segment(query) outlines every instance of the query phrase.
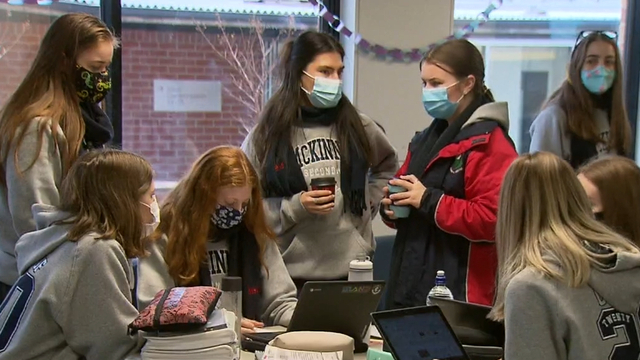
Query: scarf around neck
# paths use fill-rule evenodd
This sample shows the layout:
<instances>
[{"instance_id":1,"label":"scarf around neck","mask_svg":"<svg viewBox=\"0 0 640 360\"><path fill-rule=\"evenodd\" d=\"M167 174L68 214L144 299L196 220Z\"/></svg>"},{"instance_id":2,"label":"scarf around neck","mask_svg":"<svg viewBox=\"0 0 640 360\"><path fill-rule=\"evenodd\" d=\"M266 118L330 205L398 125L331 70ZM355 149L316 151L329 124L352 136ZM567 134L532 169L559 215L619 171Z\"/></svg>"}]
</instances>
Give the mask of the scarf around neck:
<instances>
[{"instance_id":1,"label":"scarf around neck","mask_svg":"<svg viewBox=\"0 0 640 360\"><path fill-rule=\"evenodd\" d=\"M279 139L274 139L274 145L268 151L265 162L265 191L266 197L289 197L309 189L291 143L291 134L287 132L280 135ZM346 161L340 160L340 183L342 194L344 198L344 212L348 211L357 216L361 216L367 207L365 196L366 177L369 167L362 148L357 145L357 141L351 140L346 147L348 152L349 166ZM299 113L302 124L311 124L329 127L335 123L338 115L337 108L321 109L306 107L301 107ZM344 151L345 145L340 143L340 152Z\"/></svg>"},{"instance_id":2,"label":"scarf around neck","mask_svg":"<svg viewBox=\"0 0 640 360\"><path fill-rule=\"evenodd\" d=\"M98 104L87 102L80 102L80 107L85 125L85 133L82 145L83 149L88 150L100 148L112 140L114 132L112 124L109 118Z\"/></svg>"}]
</instances>

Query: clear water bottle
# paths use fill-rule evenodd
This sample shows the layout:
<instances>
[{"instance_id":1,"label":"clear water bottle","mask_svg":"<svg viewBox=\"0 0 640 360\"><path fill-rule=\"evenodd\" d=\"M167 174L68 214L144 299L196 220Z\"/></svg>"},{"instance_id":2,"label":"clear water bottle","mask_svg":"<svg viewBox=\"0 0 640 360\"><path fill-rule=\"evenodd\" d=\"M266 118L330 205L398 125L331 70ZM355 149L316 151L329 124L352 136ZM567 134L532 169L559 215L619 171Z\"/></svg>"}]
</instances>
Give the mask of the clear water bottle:
<instances>
[{"instance_id":1,"label":"clear water bottle","mask_svg":"<svg viewBox=\"0 0 640 360\"><path fill-rule=\"evenodd\" d=\"M236 359L240 358L241 325L241 321L243 317L242 308L242 277L224 276L221 281L221 286L222 294L220 300L220 307L230 312L234 313L235 317L234 330L236 334L236 342L233 347L236 353Z\"/></svg>"},{"instance_id":2,"label":"clear water bottle","mask_svg":"<svg viewBox=\"0 0 640 360\"><path fill-rule=\"evenodd\" d=\"M428 294L426 304L427 306L431 306L434 304L430 300L431 297L436 298L453 299L452 292L447 288L446 283L446 279L444 270L439 270L435 279L435 285Z\"/></svg>"}]
</instances>

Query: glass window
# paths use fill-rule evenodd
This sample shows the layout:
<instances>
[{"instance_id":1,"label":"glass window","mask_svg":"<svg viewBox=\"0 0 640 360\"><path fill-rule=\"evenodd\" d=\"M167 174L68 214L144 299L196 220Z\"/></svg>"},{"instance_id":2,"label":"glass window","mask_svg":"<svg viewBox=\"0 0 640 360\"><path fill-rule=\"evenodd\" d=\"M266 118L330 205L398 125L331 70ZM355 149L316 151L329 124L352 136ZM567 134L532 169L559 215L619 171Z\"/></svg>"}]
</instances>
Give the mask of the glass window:
<instances>
[{"instance_id":1,"label":"glass window","mask_svg":"<svg viewBox=\"0 0 640 360\"><path fill-rule=\"evenodd\" d=\"M86 5L93 2L88 0L83 4L54 2L49 5L24 4L23 2L12 1L12 6L5 1L0 1L0 108L15 91L28 71L36 55L41 41L50 25L57 17L66 13L77 12L89 13L99 17L99 10L98 1L94 0L95 5Z\"/></svg>"},{"instance_id":2,"label":"glass window","mask_svg":"<svg viewBox=\"0 0 640 360\"><path fill-rule=\"evenodd\" d=\"M295 32L318 27L317 10L308 2L251 1L239 0L172 1L132 0L123 3L122 55L123 77L123 149L141 154L151 161L157 174L156 185L160 193L173 187L197 157L211 147L229 144L239 146L248 131L254 124L276 80L275 69L281 44Z\"/></svg>"},{"instance_id":3,"label":"glass window","mask_svg":"<svg viewBox=\"0 0 640 360\"><path fill-rule=\"evenodd\" d=\"M500 8L491 13L489 22L484 25L469 39L479 47L484 49L486 68L486 82L498 101L505 101L509 102L510 122L510 134L516 144L518 151L523 153L528 151L530 141L529 130L530 124L537 115L545 99L554 92L566 77L566 69L575 40L581 30L597 30L618 31L621 24L622 0L597 1L589 0L558 0L550 1L516 0L506 2ZM477 17L487 6L487 0L456 0L454 15L456 29L462 27Z\"/></svg>"}]
</instances>

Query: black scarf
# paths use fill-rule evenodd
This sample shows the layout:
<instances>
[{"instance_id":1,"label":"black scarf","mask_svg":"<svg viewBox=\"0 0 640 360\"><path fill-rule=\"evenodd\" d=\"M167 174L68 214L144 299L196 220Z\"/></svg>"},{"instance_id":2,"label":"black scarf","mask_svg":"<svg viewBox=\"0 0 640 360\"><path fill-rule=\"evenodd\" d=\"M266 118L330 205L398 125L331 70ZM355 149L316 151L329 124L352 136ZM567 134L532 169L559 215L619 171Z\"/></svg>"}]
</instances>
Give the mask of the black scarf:
<instances>
[{"instance_id":1,"label":"black scarf","mask_svg":"<svg viewBox=\"0 0 640 360\"><path fill-rule=\"evenodd\" d=\"M228 267L227 276L238 276L242 278L243 287L242 302L242 312L244 317L250 319L260 321L262 316L263 278L261 270L262 266L259 260L259 250L257 242L254 235L242 224L226 230L215 228L216 239L213 241L227 241L228 247ZM200 269L200 286L211 286L211 279L210 275L209 264L205 262ZM212 224L212 228L216 226Z\"/></svg>"},{"instance_id":2,"label":"black scarf","mask_svg":"<svg viewBox=\"0 0 640 360\"><path fill-rule=\"evenodd\" d=\"M97 148L101 148L112 139L114 130L111 122L106 113L102 110L98 104L87 102L80 102L80 107L85 125L85 134L83 140L83 147L85 150L89 150Z\"/></svg>"},{"instance_id":3,"label":"black scarf","mask_svg":"<svg viewBox=\"0 0 640 360\"><path fill-rule=\"evenodd\" d=\"M478 97L450 124L444 119L434 119L426 133L422 136L424 140L418 137L412 146L411 157L408 169L408 174L412 174L420 179L424 173L426 168L429 164L443 148L452 142L459 133L463 126L480 106L490 102L486 97Z\"/></svg>"},{"instance_id":4,"label":"black scarf","mask_svg":"<svg viewBox=\"0 0 640 360\"><path fill-rule=\"evenodd\" d=\"M266 197L289 197L301 192L308 190L308 186L294 152L290 133L282 133L279 139L273 140L276 145L271 147L265 161L265 188ZM345 161L340 161L340 169L341 175L340 184L344 200L344 212L348 211L357 216L361 216L367 207L365 196L366 177L368 172L368 163L364 156L364 151L358 148L357 142L353 138L348 145L350 165L348 168ZM300 111L300 118L303 124L309 124L320 125L329 127L335 122L337 115L337 108L321 109L302 107Z\"/></svg>"}]
</instances>

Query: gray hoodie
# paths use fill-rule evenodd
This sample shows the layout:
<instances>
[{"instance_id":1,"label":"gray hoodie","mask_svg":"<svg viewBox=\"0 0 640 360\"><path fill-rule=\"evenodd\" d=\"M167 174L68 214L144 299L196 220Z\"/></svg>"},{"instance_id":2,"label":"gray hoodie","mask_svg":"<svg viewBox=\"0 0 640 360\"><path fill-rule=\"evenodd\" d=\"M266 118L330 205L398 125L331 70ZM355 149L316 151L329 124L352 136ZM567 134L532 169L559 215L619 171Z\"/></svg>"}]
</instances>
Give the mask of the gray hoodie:
<instances>
[{"instance_id":1,"label":"gray hoodie","mask_svg":"<svg viewBox=\"0 0 640 360\"><path fill-rule=\"evenodd\" d=\"M531 269L526 269L514 277L507 287L505 303L505 319L506 335L504 359L509 360L567 360L640 359L640 254L621 253L613 262L614 266L609 268L592 267L591 275L587 285L577 288L572 288L558 281L543 277Z\"/></svg>"},{"instance_id":2,"label":"gray hoodie","mask_svg":"<svg viewBox=\"0 0 640 360\"><path fill-rule=\"evenodd\" d=\"M571 161L571 152L570 135L567 129L567 123L566 114L559 105L551 104L541 111L532 124L529 131L530 132L531 140L529 151L530 153L541 151L551 152L567 161ZM594 117L600 132L600 137L603 141L595 145L599 155L605 154L609 152L607 144L610 129L609 120L606 112L599 109L595 109Z\"/></svg>"},{"instance_id":3,"label":"gray hoodie","mask_svg":"<svg viewBox=\"0 0 640 360\"><path fill-rule=\"evenodd\" d=\"M55 206L59 205L59 189L62 179L62 160L59 150L54 144L51 126L45 126L43 134L39 135L39 127L45 119L37 118L30 122L20 147L17 151L19 157L18 168L25 170L35 157L36 161L30 169L20 174L16 171L16 165L14 157L16 152L15 143L8 153L7 162L4 166L6 174L6 187L0 185L0 282L11 286L18 278L18 271L14 251L16 243L21 236L37 228L31 212L31 206L36 203L47 204ZM67 142L63 132L58 128L57 137L59 147L65 147ZM40 138L44 139L39 153L37 144Z\"/></svg>"},{"instance_id":4,"label":"gray hoodie","mask_svg":"<svg viewBox=\"0 0 640 360\"><path fill-rule=\"evenodd\" d=\"M276 325L288 326L297 303L296 288L287 271L275 242L270 242L265 249L264 261L269 273L262 267L263 285L262 302L264 306L262 319L252 319L262 321L269 326ZM139 281L137 297L139 302L139 308L142 309L149 304L158 291L176 286L168 271L167 266L164 260L164 255L168 241L165 235L149 248L150 255L140 259L138 274ZM255 266L261 266L257 262Z\"/></svg>"},{"instance_id":5,"label":"gray hoodie","mask_svg":"<svg viewBox=\"0 0 640 360\"><path fill-rule=\"evenodd\" d=\"M50 206L37 204L33 208L37 230L21 237L16 246L16 258L21 276L3 304L0 314L0 360L64 360L75 359L98 360L120 360L138 347L137 338L128 335L127 327L139 313L131 302L131 290L133 282L133 272L123 249L116 240L96 240L97 234L89 233L76 242L67 241L67 235L71 225L60 225L55 222L71 218L69 214L61 212Z\"/></svg>"},{"instance_id":6,"label":"gray hoodie","mask_svg":"<svg viewBox=\"0 0 640 360\"><path fill-rule=\"evenodd\" d=\"M383 195L382 189L394 175L398 167L397 153L382 130L373 120L361 114L362 122L372 148L373 159L365 195L367 203L371 205L370 211L365 211L361 218L343 210L343 198L340 188L340 158L314 161L317 156L308 155L311 149L329 144L337 146L334 127L308 125L292 130L292 146L301 159L302 165L301 169L308 185L313 177L332 176L336 177L335 207L331 213L324 215L313 215L306 211L300 200L300 193L288 198L265 198L265 207L268 223L279 237L279 243L283 259L292 278L307 280L337 279L347 277L349 262L361 254L371 255L376 248L371 224ZM254 152L251 131L241 146L256 169L262 169Z\"/></svg>"}]
</instances>

